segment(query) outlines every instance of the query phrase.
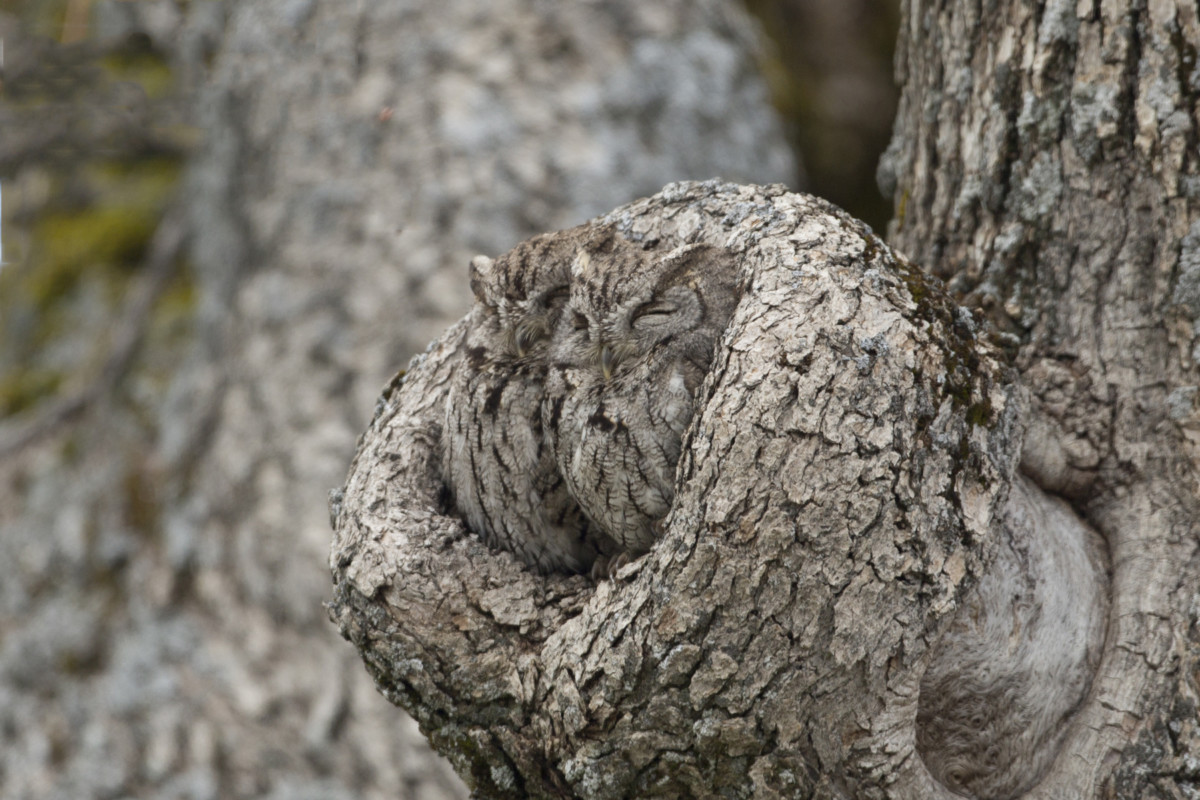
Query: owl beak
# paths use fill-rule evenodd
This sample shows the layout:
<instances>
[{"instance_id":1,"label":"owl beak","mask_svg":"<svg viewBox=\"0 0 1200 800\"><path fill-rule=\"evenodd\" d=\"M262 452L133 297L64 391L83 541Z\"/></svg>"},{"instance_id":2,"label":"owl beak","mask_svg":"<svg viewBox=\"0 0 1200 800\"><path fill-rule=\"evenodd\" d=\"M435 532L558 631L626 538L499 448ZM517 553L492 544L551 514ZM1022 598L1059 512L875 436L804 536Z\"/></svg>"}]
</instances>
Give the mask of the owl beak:
<instances>
[{"instance_id":1,"label":"owl beak","mask_svg":"<svg viewBox=\"0 0 1200 800\"><path fill-rule=\"evenodd\" d=\"M529 346L531 343L532 336L527 331L519 330L516 332L514 344L518 357L524 357L528 351Z\"/></svg>"},{"instance_id":2,"label":"owl beak","mask_svg":"<svg viewBox=\"0 0 1200 800\"><path fill-rule=\"evenodd\" d=\"M615 367L617 359L612 348L607 345L603 345L600 354L600 363L603 374L606 381L611 379L612 369Z\"/></svg>"}]
</instances>

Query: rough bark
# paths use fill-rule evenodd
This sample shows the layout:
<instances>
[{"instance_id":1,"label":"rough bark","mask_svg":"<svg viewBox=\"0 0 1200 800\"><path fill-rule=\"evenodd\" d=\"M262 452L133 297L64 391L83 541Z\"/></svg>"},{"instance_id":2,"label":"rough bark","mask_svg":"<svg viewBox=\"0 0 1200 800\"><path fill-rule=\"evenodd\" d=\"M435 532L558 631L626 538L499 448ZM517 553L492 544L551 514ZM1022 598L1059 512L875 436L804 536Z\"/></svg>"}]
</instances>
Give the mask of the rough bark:
<instances>
[{"instance_id":1,"label":"rough bark","mask_svg":"<svg viewBox=\"0 0 1200 800\"><path fill-rule=\"evenodd\" d=\"M771 280L805 317L789 334L824 328L833 292L814 305L790 269L831 259L861 299L896 267L865 269L878 253L830 230L815 239L785 236L767 259L746 258L757 286L731 328L678 474L679 493L662 543L613 585L534 579L484 549L439 506L434 408L461 332L451 332L382 402L335 512L336 617L393 701L406 705L482 794L604 797L628 794L928 797L944 795L914 753L917 688L954 601L969 603L973 575L985 585L995 535L970 512L954 519L949 541L917 518L912 539L949 547L895 567L897 529L889 502L920 516L921 500L883 496L875 525L856 530L846 487L871 498L869 467L939 474L937 464L887 459L913 441L898 433L882 448L859 416L844 415L849 397L876 422L920 393L898 377L874 383L848 365L870 355L870 336L830 341L825 357L844 356L840 369L803 358L805 347L771 328ZM908 0L896 65L905 88L894 137L879 174L897 204L891 240L991 317L1032 395L1020 468L1044 490L1059 494L1102 535L1111 557L1110 603L1099 669L1045 774L1019 792L1026 797L1191 797L1200 781L1200 525L1197 254L1200 231L1198 19L1195 4L1157 0L1141 3L930 3ZM760 245L742 237L765 206L787 205L768 191L702 225L706 188L681 190L610 216L634 237L709 236L748 255ZM989 451L1000 482L1024 481L1003 468L1021 433L1009 422ZM866 380L863 395L839 395L837 379L817 387L803 381L824 367L839 380ZM955 341L952 323L908 351L927 355ZM889 313L874 308L836 321L869 330ZM788 404L823 394L799 426ZM1005 489L988 483L982 505L995 515ZM903 575L918 575L925 592L905 593ZM822 468L791 474L788 465L816 463ZM902 280L909 302L924 294ZM888 359L866 360L884 376Z\"/></svg>"},{"instance_id":2,"label":"rough bark","mask_svg":"<svg viewBox=\"0 0 1200 800\"><path fill-rule=\"evenodd\" d=\"M741 262L747 286L701 395L676 476L677 494L659 543L613 581L533 575L506 553L491 552L444 508L439 426L448 383L463 353L464 324L453 327L388 388L362 440L345 488L333 497L335 599L330 611L389 698L408 709L481 797L757 796L946 797L916 753L918 687L940 633L1000 547L1004 506L1021 441L1016 390L978 328L918 271L857 222L823 201L782 189L681 183L599 219L633 240L666 250L693 241L727 248Z\"/></svg>"},{"instance_id":3,"label":"rough bark","mask_svg":"<svg viewBox=\"0 0 1200 800\"><path fill-rule=\"evenodd\" d=\"M1025 2L945 3L904 0L897 72L904 89L893 140L880 169L881 181L894 196L897 216L890 229L890 242L936 273L1010 334L1024 382L1032 390L1035 409L1023 467L1042 485L1065 496L1107 539L1113 558L1113 597L1104 659L1089 702L1062 753L1055 776L1037 791L1037 797L1191 797L1200 793L1200 522L1200 348L1200 111L1200 20L1195 2L1164 0L1124 3Z\"/></svg>"},{"instance_id":4,"label":"rough bark","mask_svg":"<svg viewBox=\"0 0 1200 800\"><path fill-rule=\"evenodd\" d=\"M411 722L379 698L356 658L325 621L320 603L328 597L326 492L343 479L354 441L387 375L467 307L466 260L479 251L497 252L532 233L572 224L679 176L788 180L794 170L753 63L754 39L742 15L715 2L566 4L533 2L262 2L186 4L188 23L177 29L182 6L170 2L98 3L111 20L139 14L209 82L192 121L205 133L185 195L197 313L190 348L169 348L151 336L110 401L92 410L85 425L6 459L0 517L0 561L14 566L0 582L0 793L6 797L446 797L464 794L446 765L434 763ZM197 25L217 48L195 47Z\"/></svg>"}]
</instances>

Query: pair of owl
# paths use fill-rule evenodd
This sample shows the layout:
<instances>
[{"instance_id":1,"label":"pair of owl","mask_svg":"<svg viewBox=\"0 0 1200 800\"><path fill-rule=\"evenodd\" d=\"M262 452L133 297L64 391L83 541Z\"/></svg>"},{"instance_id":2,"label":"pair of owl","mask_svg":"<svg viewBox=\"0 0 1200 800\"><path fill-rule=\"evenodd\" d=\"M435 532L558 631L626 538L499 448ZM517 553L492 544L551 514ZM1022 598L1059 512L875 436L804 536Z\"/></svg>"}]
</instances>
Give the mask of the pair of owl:
<instances>
[{"instance_id":1,"label":"pair of owl","mask_svg":"<svg viewBox=\"0 0 1200 800\"><path fill-rule=\"evenodd\" d=\"M685 430L694 414L695 396L740 296L738 268L728 250L696 243L659 253L624 238L611 226L586 226L535 237L495 260L480 255L471 261L471 287L476 300L469 316L464 359L452 381L445 408L443 475L454 507L475 534L541 571L610 573L623 562L648 550L673 500L675 471Z\"/></svg>"}]
</instances>

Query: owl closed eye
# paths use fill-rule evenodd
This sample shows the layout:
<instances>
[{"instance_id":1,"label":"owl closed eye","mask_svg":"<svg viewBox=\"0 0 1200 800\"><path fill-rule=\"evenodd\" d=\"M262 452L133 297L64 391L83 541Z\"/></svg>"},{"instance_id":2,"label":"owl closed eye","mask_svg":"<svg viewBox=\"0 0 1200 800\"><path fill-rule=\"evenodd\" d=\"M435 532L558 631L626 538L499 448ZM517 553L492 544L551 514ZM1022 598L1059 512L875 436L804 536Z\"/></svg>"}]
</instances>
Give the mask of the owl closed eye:
<instances>
[{"instance_id":1,"label":"owl closed eye","mask_svg":"<svg viewBox=\"0 0 1200 800\"><path fill-rule=\"evenodd\" d=\"M672 317L680 312L681 305L676 298L667 297L663 299L649 302L640 307L633 315L633 326L648 330L671 323Z\"/></svg>"},{"instance_id":2,"label":"owl closed eye","mask_svg":"<svg viewBox=\"0 0 1200 800\"><path fill-rule=\"evenodd\" d=\"M712 362L714 350L738 300L738 268L726 250L706 245L687 245L665 254L653 253L610 232L579 254L573 262L570 301L551 347L544 417L558 466L568 489L592 522L632 556L647 551L654 540L655 524L666 515L674 495L674 476L684 432L694 413L695 393Z\"/></svg>"},{"instance_id":3,"label":"owl closed eye","mask_svg":"<svg viewBox=\"0 0 1200 800\"><path fill-rule=\"evenodd\" d=\"M544 362L551 335L568 300L569 262L560 254L549 253L542 249L533 254L524 252L535 248L529 243L521 244L500 263L482 255L472 259L470 284L476 299L476 310L481 318L480 323L489 328L497 340L488 344L497 346L495 356ZM518 271L512 270L514 261L524 266ZM527 255L524 259L517 258L518 254Z\"/></svg>"}]
</instances>

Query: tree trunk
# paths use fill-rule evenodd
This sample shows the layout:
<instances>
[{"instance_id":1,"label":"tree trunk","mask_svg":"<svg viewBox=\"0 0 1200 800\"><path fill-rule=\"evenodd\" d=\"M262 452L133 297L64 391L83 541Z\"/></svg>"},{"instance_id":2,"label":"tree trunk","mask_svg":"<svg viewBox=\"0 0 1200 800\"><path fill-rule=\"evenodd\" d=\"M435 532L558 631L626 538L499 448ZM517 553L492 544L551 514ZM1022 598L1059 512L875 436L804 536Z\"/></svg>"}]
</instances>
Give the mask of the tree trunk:
<instances>
[{"instance_id":1,"label":"tree trunk","mask_svg":"<svg viewBox=\"0 0 1200 800\"><path fill-rule=\"evenodd\" d=\"M537 577L479 543L442 505L438 423L447 377L460 367L461 324L446 334L385 393L333 510L335 600L330 610L389 698L409 709L481 796L614 797L634 796L942 797L958 778L935 764L921 694L984 591L1020 518L1035 519L1025 544L1043 548L1046 519L1012 510L1024 495L1087 538L1076 512L1101 534L1111 566L1102 649L1083 698L1051 736L1057 747L1021 783L969 791L981 797L1190 797L1200 784L1200 535L1197 469L1200 308L1200 179L1197 175L1198 9L1177 4L928 4L906 1L898 60L904 91L893 141L879 173L897 203L891 240L992 318L1030 395L1027 409L973 325L900 257L844 216L811 199L753 187L683 184L599 219L651 249L700 240L733 249L745 264L748 293L726 334L679 463L673 509L651 554L594 588L585 578ZM1098 561L1097 553L1061 567L1044 585L1060 590Z\"/></svg>"},{"instance_id":2,"label":"tree trunk","mask_svg":"<svg viewBox=\"0 0 1200 800\"><path fill-rule=\"evenodd\" d=\"M1061 493L1107 539L1113 566L1112 604L1104 657L1088 703L1064 748L1055 777L1038 796L1185 797L1200 791L1200 720L1200 448L1200 339L1200 66L1200 24L1196 3L1161 0L1133 3L936 3L906 0L896 69L904 88L892 143L880 167L881 183L893 193L898 213L888 233L893 244L942 277L968 302L981 306L1016 345L1017 365L1035 401L1023 466L1044 488Z\"/></svg>"},{"instance_id":3,"label":"tree trunk","mask_svg":"<svg viewBox=\"0 0 1200 800\"><path fill-rule=\"evenodd\" d=\"M572 224L681 175L704 178L720 172L744 180L789 180L795 169L755 68L753 30L742 15L715 2L549 4L527 0L359 3L258 0L235 3L96 3L103 19L144 13L157 44L196 70L192 121L205 133L184 195L195 303L194 336L184 347L149 336L115 395L89 413L87 424L4 457L0 531L0 795L7 797L456 797L466 792L443 761L435 760L411 721L380 699L353 652L338 641L320 606L329 595L327 490L342 480L357 435L388 375L468 306L467 259L479 252L497 252L531 234ZM75 331L96 321L71 318ZM198 47L198 28L213 46Z\"/></svg>"}]
</instances>

